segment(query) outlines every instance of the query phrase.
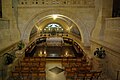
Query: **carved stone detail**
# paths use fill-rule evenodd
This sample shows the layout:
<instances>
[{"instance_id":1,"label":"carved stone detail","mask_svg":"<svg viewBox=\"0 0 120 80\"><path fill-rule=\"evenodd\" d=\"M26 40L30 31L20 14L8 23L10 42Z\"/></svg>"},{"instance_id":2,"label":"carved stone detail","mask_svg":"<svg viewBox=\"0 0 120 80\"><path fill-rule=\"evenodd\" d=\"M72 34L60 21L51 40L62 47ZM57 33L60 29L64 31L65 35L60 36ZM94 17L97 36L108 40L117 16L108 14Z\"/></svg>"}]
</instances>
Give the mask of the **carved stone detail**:
<instances>
[{"instance_id":1,"label":"carved stone detail","mask_svg":"<svg viewBox=\"0 0 120 80\"><path fill-rule=\"evenodd\" d=\"M85 6L94 6L94 1L96 0L19 0L18 4L19 2L19 5L38 5L42 6L45 5L43 6L48 5L53 5L51 6L56 5L57 6L58 4L58 6L62 5L66 6L64 5L75 5L79 6L77 5L82 6L80 5Z\"/></svg>"}]
</instances>

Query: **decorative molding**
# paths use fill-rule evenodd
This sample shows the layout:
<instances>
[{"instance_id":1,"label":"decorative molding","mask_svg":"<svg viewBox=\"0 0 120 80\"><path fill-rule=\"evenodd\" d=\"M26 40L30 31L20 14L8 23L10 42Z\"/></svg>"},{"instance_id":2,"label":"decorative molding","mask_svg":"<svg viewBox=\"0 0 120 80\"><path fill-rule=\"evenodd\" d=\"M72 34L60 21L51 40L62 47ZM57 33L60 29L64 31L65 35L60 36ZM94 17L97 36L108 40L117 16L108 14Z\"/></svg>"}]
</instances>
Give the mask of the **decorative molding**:
<instances>
[{"instance_id":1,"label":"decorative molding","mask_svg":"<svg viewBox=\"0 0 120 80\"><path fill-rule=\"evenodd\" d=\"M45 6L39 5L35 5L37 6L31 5L18 5L18 8L95 8L95 6L91 5L92 6L88 5L57 5L59 6L55 5L43 5Z\"/></svg>"},{"instance_id":2,"label":"decorative molding","mask_svg":"<svg viewBox=\"0 0 120 80\"><path fill-rule=\"evenodd\" d=\"M18 5L36 5L34 6L39 5L43 6L47 5L51 5L49 6L54 5L58 6L63 5L82 5L86 6L84 5L93 6L95 4L95 0L18 0Z\"/></svg>"}]
</instances>

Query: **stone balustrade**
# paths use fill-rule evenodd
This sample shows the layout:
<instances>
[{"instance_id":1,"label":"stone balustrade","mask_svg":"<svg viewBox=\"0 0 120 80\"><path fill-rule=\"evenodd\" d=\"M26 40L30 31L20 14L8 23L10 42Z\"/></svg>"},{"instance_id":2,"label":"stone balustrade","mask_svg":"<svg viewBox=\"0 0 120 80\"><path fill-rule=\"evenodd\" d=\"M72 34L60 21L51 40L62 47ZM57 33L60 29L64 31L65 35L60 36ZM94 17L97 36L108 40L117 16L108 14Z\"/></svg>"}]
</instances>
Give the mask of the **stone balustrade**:
<instances>
[{"instance_id":1,"label":"stone balustrade","mask_svg":"<svg viewBox=\"0 0 120 80\"><path fill-rule=\"evenodd\" d=\"M79 6L83 5L94 6L94 1L96 0L18 0L18 4L21 5L53 5L51 6L56 5L81 5Z\"/></svg>"},{"instance_id":2,"label":"stone balustrade","mask_svg":"<svg viewBox=\"0 0 120 80\"><path fill-rule=\"evenodd\" d=\"M113 44L117 47L119 48L119 47L120 45L119 46L120 42L119 39L120 41L120 36L119 38L120 34L120 18L118 17L116 18L107 18L106 21L105 27L104 31L105 29L104 34L105 39L104 40L109 43ZM118 51L119 53L119 50L120 49L116 50L118 48L114 49L114 50Z\"/></svg>"}]
</instances>

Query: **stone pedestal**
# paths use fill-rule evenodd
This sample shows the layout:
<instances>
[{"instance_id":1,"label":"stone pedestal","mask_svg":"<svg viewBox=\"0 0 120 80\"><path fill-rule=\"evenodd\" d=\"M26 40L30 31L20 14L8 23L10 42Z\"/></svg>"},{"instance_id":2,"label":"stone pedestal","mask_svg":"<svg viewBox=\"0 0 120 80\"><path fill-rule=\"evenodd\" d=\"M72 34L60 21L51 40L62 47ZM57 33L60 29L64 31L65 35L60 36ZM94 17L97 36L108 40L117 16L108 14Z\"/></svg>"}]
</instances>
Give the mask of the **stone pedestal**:
<instances>
[{"instance_id":1,"label":"stone pedestal","mask_svg":"<svg viewBox=\"0 0 120 80\"><path fill-rule=\"evenodd\" d=\"M104 59L102 59L95 57L93 59L93 70L100 70L104 72L106 69L105 70L106 64L107 61Z\"/></svg>"}]
</instances>

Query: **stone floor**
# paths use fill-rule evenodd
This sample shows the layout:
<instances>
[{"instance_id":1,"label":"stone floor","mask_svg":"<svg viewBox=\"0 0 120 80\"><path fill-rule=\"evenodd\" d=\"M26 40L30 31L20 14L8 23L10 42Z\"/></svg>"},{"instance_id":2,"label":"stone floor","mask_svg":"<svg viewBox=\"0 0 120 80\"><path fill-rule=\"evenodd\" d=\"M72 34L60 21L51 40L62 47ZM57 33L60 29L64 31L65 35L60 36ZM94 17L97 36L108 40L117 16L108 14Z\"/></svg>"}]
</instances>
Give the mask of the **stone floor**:
<instances>
[{"instance_id":1,"label":"stone floor","mask_svg":"<svg viewBox=\"0 0 120 80\"><path fill-rule=\"evenodd\" d=\"M46 69L46 80L66 80L63 69L62 68L62 66L60 60L47 60ZM52 72L51 69L52 69L54 68L54 70ZM59 70L60 68L61 70ZM55 70L56 70L56 71L55 72Z\"/></svg>"},{"instance_id":2,"label":"stone floor","mask_svg":"<svg viewBox=\"0 0 120 80\"><path fill-rule=\"evenodd\" d=\"M53 60L47 60L47 64L46 64L46 80L66 80L65 75L64 75L64 71L62 67L61 62L60 60L55 60L53 59ZM102 73L101 77L98 80L111 80L111 79L109 79L107 76L106 77L104 73ZM59 70L59 68L63 70ZM55 70L57 70L55 71ZM60 73L59 72L60 71ZM53 70L52 69L53 69ZM52 71L51 71L52 70ZM58 72L57 72L58 71Z\"/></svg>"}]
</instances>

